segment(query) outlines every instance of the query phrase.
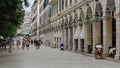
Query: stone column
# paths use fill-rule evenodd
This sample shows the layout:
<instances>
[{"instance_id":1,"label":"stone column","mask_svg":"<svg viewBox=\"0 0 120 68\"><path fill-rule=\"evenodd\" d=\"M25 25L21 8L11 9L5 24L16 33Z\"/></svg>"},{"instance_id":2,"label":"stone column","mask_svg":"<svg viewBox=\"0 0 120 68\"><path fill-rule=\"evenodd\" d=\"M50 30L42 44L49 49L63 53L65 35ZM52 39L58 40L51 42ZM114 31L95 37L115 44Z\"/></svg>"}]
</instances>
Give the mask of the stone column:
<instances>
[{"instance_id":1,"label":"stone column","mask_svg":"<svg viewBox=\"0 0 120 68\"><path fill-rule=\"evenodd\" d=\"M112 46L112 18L109 19L103 18L103 52L104 56L107 56L108 54L109 47Z\"/></svg>"},{"instance_id":2,"label":"stone column","mask_svg":"<svg viewBox=\"0 0 120 68\"><path fill-rule=\"evenodd\" d=\"M92 53L95 54L95 45L97 44L101 44L101 25L100 21L96 21L96 23L94 20L93 27L93 48Z\"/></svg>"},{"instance_id":3,"label":"stone column","mask_svg":"<svg viewBox=\"0 0 120 68\"><path fill-rule=\"evenodd\" d=\"M71 43L70 45L71 41L71 33L70 35L71 31L70 33L70 28L68 28L68 50L71 50Z\"/></svg>"},{"instance_id":4,"label":"stone column","mask_svg":"<svg viewBox=\"0 0 120 68\"><path fill-rule=\"evenodd\" d=\"M80 52L81 51L81 41L80 38L78 38L78 51ZM80 32L79 32L79 36L82 30L82 26L81 25L78 25ZM84 26L84 25L83 25ZM83 27L84 28L84 27Z\"/></svg>"},{"instance_id":5,"label":"stone column","mask_svg":"<svg viewBox=\"0 0 120 68\"><path fill-rule=\"evenodd\" d=\"M61 37L61 42L64 43L64 32L62 28L61 32L62 30L62 37L61 35L62 39Z\"/></svg>"},{"instance_id":6,"label":"stone column","mask_svg":"<svg viewBox=\"0 0 120 68\"><path fill-rule=\"evenodd\" d=\"M78 52L82 51L81 50L81 43L79 37L78 39Z\"/></svg>"},{"instance_id":7,"label":"stone column","mask_svg":"<svg viewBox=\"0 0 120 68\"><path fill-rule=\"evenodd\" d=\"M117 15L116 13L116 52L115 59L120 59L120 13L119 11Z\"/></svg>"},{"instance_id":8,"label":"stone column","mask_svg":"<svg viewBox=\"0 0 120 68\"><path fill-rule=\"evenodd\" d=\"M62 28L61 30L62 34L61 35L61 43L65 44L64 43L64 32Z\"/></svg>"},{"instance_id":9,"label":"stone column","mask_svg":"<svg viewBox=\"0 0 120 68\"><path fill-rule=\"evenodd\" d=\"M92 39L91 34L91 23L87 23L86 25L85 23L85 39L84 52L87 53L88 53L88 45L91 45L92 41L91 43L91 37Z\"/></svg>"},{"instance_id":10,"label":"stone column","mask_svg":"<svg viewBox=\"0 0 120 68\"><path fill-rule=\"evenodd\" d=\"M68 49L68 27L66 30L66 49Z\"/></svg>"},{"instance_id":11,"label":"stone column","mask_svg":"<svg viewBox=\"0 0 120 68\"><path fill-rule=\"evenodd\" d=\"M75 26L73 26L73 40L72 38L73 46L72 51L75 51L75 41L74 37L75 31Z\"/></svg>"},{"instance_id":12,"label":"stone column","mask_svg":"<svg viewBox=\"0 0 120 68\"><path fill-rule=\"evenodd\" d=\"M64 46L66 49L66 29L64 27Z\"/></svg>"}]
</instances>

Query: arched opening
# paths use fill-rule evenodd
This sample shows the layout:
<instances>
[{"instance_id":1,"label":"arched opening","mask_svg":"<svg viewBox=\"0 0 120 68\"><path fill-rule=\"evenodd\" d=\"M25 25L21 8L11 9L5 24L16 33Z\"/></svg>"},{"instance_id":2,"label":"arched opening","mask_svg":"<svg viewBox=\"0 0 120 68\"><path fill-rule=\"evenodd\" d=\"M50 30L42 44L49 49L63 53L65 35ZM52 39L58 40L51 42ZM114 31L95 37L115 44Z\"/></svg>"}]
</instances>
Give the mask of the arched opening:
<instances>
[{"instance_id":1,"label":"arched opening","mask_svg":"<svg viewBox=\"0 0 120 68\"><path fill-rule=\"evenodd\" d=\"M93 33L93 30L92 30L92 25L90 21L92 19L92 10L91 7L87 6L87 13L86 13L86 17L88 16L88 18L85 18L88 19L86 20L87 21L86 23L88 24L86 24L85 29L86 29L86 34L85 35L86 35L86 38L85 37L86 41L85 41L86 43L85 43L85 52L87 52L87 53L92 53L92 50L94 50L92 48L93 47L93 41L92 40L94 40L92 38L93 37L93 34L92 33ZM88 21L87 20L88 20Z\"/></svg>"},{"instance_id":2,"label":"arched opening","mask_svg":"<svg viewBox=\"0 0 120 68\"><path fill-rule=\"evenodd\" d=\"M74 44L73 50L76 51L78 50L78 38L77 38L79 33L77 25L78 21L78 16L76 12L74 14L74 24L73 29L74 27L73 32L73 38L74 36L73 42L73 46Z\"/></svg>"},{"instance_id":3,"label":"arched opening","mask_svg":"<svg viewBox=\"0 0 120 68\"><path fill-rule=\"evenodd\" d=\"M107 37L108 39L106 39L107 40L106 43L108 43L107 45L108 47L106 47L107 49L106 50L107 50L107 53L109 53L109 55L110 57L114 58L115 55L115 51L113 50L113 47L115 49L116 48L116 19L114 18L114 14L116 10L116 8L115 8L115 1L114 0L107 0L107 3L106 3L106 11L109 11L109 15L108 12L106 12L106 17L108 17L107 20L108 23L107 23L107 26L106 29L108 30L106 32L108 34L109 33L109 36ZM112 50L112 52L114 52L113 54L111 55L110 51ZM110 45L109 43L111 43ZM104 49L105 50L105 48ZM109 42L110 41L110 42ZM108 44L109 44L109 45Z\"/></svg>"},{"instance_id":4,"label":"arched opening","mask_svg":"<svg viewBox=\"0 0 120 68\"><path fill-rule=\"evenodd\" d=\"M73 40L73 27L70 26L72 25L70 25L68 29L68 46L69 50L72 50L73 46L73 42L72 44ZM72 23L72 15L70 15L69 24L73 24Z\"/></svg>"},{"instance_id":5,"label":"arched opening","mask_svg":"<svg viewBox=\"0 0 120 68\"><path fill-rule=\"evenodd\" d=\"M79 20L82 20L78 23L80 23L79 27L80 27L79 40L78 42L81 42L77 45L79 45L81 53L82 52L84 52L84 38L85 40L84 35L84 25L83 20L84 22L84 16L85 18L84 13L82 9L80 11L80 15Z\"/></svg>"},{"instance_id":6,"label":"arched opening","mask_svg":"<svg viewBox=\"0 0 120 68\"><path fill-rule=\"evenodd\" d=\"M102 6L100 2L97 2L95 8L94 19L93 28L94 32L93 30L94 33L93 38L94 43L93 41L93 55L95 52L95 46L98 45L102 45L103 47L103 18L102 20L103 14L103 10Z\"/></svg>"}]
</instances>

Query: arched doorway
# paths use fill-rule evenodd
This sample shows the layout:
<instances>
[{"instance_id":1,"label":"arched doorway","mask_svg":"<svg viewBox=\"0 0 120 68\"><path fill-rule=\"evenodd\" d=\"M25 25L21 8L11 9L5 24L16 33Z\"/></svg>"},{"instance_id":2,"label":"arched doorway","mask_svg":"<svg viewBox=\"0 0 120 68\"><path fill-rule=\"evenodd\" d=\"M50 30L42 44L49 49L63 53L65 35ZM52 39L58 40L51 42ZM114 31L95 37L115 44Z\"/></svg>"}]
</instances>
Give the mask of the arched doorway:
<instances>
[{"instance_id":1,"label":"arched doorway","mask_svg":"<svg viewBox=\"0 0 120 68\"><path fill-rule=\"evenodd\" d=\"M95 46L98 45L103 45L103 18L102 20L103 13L102 6L100 2L98 0L96 3L94 17L93 30L93 49L92 53L95 54Z\"/></svg>"},{"instance_id":2,"label":"arched doorway","mask_svg":"<svg viewBox=\"0 0 120 68\"><path fill-rule=\"evenodd\" d=\"M115 8L115 4L114 0L107 0L106 6L105 17L106 17L104 21L105 24L102 25L106 26L102 28L104 28L104 33L102 34L104 34L103 38L104 36L103 46L104 52L103 52L105 55L110 53L108 52L112 49L110 48L116 48L116 19L114 18ZM109 56L110 56L110 55L109 54Z\"/></svg>"},{"instance_id":3,"label":"arched doorway","mask_svg":"<svg viewBox=\"0 0 120 68\"><path fill-rule=\"evenodd\" d=\"M68 35L68 49L71 50L72 50L73 46L73 42L72 44L73 40L73 34L72 21L72 16L73 15L69 14L70 18L69 16L69 22Z\"/></svg>"},{"instance_id":4,"label":"arched doorway","mask_svg":"<svg viewBox=\"0 0 120 68\"><path fill-rule=\"evenodd\" d=\"M85 48L84 46L85 50L84 48L85 53L92 53L92 46L93 48L92 43L92 32L93 34L91 21L92 17L92 10L90 6L87 6L86 18L85 19L86 23L85 21L86 25L85 23L85 32L86 30L85 35Z\"/></svg>"},{"instance_id":5,"label":"arched doorway","mask_svg":"<svg viewBox=\"0 0 120 68\"><path fill-rule=\"evenodd\" d=\"M77 28L79 28L77 24L78 24L78 17L77 12L74 12L74 18L73 25L74 23L73 30L73 38L74 36L73 41L73 51L77 51L78 49L78 41L79 29Z\"/></svg>"},{"instance_id":6,"label":"arched doorway","mask_svg":"<svg viewBox=\"0 0 120 68\"><path fill-rule=\"evenodd\" d=\"M79 38L78 44L79 42L78 46L79 45L78 47L81 52L84 52L84 38L85 40L84 35L84 28L85 24L83 23L85 15L84 14L83 10L81 8L80 13L79 21L80 19L79 26L80 27L79 31L80 29Z\"/></svg>"}]
</instances>

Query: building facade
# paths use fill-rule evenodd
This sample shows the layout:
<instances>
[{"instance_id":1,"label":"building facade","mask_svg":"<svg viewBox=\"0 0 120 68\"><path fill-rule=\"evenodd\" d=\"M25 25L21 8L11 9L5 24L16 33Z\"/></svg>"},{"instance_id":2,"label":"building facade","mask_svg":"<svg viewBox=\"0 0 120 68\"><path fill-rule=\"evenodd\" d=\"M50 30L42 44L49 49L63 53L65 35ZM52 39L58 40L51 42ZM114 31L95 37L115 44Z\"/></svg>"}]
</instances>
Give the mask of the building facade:
<instances>
[{"instance_id":1,"label":"building facade","mask_svg":"<svg viewBox=\"0 0 120 68\"><path fill-rule=\"evenodd\" d=\"M25 14L23 22L19 29L17 30L17 34L19 34L26 35L31 33L31 22L30 18L31 16L31 12L25 12Z\"/></svg>"},{"instance_id":2,"label":"building facade","mask_svg":"<svg viewBox=\"0 0 120 68\"><path fill-rule=\"evenodd\" d=\"M45 9L40 10L39 25L39 30L38 28L39 33L39 37L44 37L44 39L48 41L45 41L50 44L51 47L53 43L54 44L55 44L57 48L62 42L64 45L66 50L83 52L84 53L86 54L89 53L95 54L95 46L100 44L103 48L103 55L106 56L109 54L109 49L111 48L115 48L116 50L115 58L118 59L120 59L120 20L120 1L118 0L50 0L46 7L43 8ZM42 0L44 4L45 1L46 0ZM41 6L40 7L44 6L40 3Z\"/></svg>"}]
</instances>

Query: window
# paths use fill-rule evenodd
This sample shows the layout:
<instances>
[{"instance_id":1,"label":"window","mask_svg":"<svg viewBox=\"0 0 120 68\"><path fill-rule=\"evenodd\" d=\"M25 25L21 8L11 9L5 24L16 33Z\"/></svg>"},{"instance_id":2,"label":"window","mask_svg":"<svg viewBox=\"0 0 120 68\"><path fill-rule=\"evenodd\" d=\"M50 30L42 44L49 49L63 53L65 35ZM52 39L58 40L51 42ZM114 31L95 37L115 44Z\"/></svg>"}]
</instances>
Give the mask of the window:
<instances>
[{"instance_id":1,"label":"window","mask_svg":"<svg viewBox=\"0 0 120 68\"><path fill-rule=\"evenodd\" d=\"M44 9L46 7L49 2L49 0L45 0L44 3Z\"/></svg>"},{"instance_id":2,"label":"window","mask_svg":"<svg viewBox=\"0 0 120 68\"><path fill-rule=\"evenodd\" d=\"M59 0L59 11L61 11L61 0Z\"/></svg>"},{"instance_id":3,"label":"window","mask_svg":"<svg viewBox=\"0 0 120 68\"><path fill-rule=\"evenodd\" d=\"M72 4L72 0L70 0L70 6Z\"/></svg>"},{"instance_id":4,"label":"window","mask_svg":"<svg viewBox=\"0 0 120 68\"><path fill-rule=\"evenodd\" d=\"M64 9L64 0L62 0L62 9Z\"/></svg>"},{"instance_id":5,"label":"window","mask_svg":"<svg viewBox=\"0 0 120 68\"><path fill-rule=\"evenodd\" d=\"M67 8L68 0L66 0L65 4L65 8L66 6Z\"/></svg>"}]
</instances>

